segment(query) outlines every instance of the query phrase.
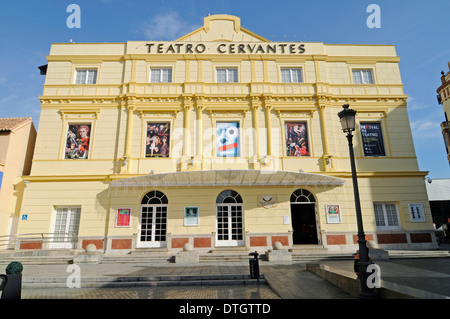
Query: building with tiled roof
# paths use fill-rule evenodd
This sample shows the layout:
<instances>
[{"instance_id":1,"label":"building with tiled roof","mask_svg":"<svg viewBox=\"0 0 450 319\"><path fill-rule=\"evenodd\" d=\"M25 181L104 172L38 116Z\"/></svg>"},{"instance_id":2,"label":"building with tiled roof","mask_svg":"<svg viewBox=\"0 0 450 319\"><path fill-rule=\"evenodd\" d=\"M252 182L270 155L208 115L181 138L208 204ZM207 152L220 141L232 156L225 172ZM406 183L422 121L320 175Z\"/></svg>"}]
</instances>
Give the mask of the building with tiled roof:
<instances>
[{"instance_id":1,"label":"building with tiled roof","mask_svg":"<svg viewBox=\"0 0 450 319\"><path fill-rule=\"evenodd\" d=\"M0 118L0 249L8 248L9 238L4 236L8 236L17 229L21 200L21 196L23 189L22 176L30 174L36 136L36 131L31 117L22 117L18 118Z\"/></svg>"}]
</instances>

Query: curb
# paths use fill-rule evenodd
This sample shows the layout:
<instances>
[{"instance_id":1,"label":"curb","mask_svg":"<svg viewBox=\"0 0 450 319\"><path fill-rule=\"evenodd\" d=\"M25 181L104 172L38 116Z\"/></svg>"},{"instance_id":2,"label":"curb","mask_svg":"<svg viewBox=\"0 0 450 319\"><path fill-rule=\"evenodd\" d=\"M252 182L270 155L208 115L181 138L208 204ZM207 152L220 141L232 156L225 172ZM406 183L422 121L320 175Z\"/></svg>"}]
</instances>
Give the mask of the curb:
<instances>
[{"instance_id":1,"label":"curb","mask_svg":"<svg viewBox=\"0 0 450 319\"><path fill-rule=\"evenodd\" d=\"M355 298L359 298L360 287L360 283L359 279L355 278L355 274L345 270L335 268L331 268L322 264L307 264L307 269L322 278L326 280L345 291ZM375 288L375 290L380 299L450 299L450 297L443 295L427 291L398 284L384 280L380 280L380 288Z\"/></svg>"}]
</instances>

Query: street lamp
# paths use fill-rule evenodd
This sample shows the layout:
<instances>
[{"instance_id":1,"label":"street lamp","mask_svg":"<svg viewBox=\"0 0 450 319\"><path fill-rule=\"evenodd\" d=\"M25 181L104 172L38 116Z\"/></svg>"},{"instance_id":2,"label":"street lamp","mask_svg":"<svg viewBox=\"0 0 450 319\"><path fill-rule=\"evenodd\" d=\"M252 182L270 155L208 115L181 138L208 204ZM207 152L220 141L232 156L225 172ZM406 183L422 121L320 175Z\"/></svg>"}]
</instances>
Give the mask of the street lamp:
<instances>
[{"instance_id":1,"label":"street lamp","mask_svg":"<svg viewBox=\"0 0 450 319\"><path fill-rule=\"evenodd\" d=\"M356 111L349 108L348 104L343 105L343 110L338 113L340 120L343 132L347 134L351 165L352 176L354 195L358 232L359 255L360 257L358 264L361 288L360 295L361 298L374 298L377 296L374 291L374 290L368 287L367 282L368 275L367 270L368 265L370 265L368 250L366 243L361 211L359 194L357 181L356 170L353 148L353 142L352 144L353 137L352 133L355 129L355 119Z\"/></svg>"}]
</instances>

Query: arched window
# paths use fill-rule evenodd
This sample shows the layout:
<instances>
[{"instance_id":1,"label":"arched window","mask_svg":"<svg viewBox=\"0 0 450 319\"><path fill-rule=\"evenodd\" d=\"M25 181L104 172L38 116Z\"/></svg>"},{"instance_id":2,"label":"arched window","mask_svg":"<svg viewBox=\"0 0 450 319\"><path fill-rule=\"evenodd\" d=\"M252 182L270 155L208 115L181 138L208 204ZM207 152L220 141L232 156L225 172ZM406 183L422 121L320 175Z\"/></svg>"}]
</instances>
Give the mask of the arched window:
<instances>
[{"instance_id":1,"label":"arched window","mask_svg":"<svg viewBox=\"0 0 450 319\"><path fill-rule=\"evenodd\" d=\"M239 203L243 203L241 196L236 192L232 190L225 190L219 194L216 200L216 204L227 203L234 203L238 204Z\"/></svg>"},{"instance_id":2,"label":"arched window","mask_svg":"<svg viewBox=\"0 0 450 319\"><path fill-rule=\"evenodd\" d=\"M144 196L141 202L141 204L145 205L154 204L168 204L168 200L166 195L163 193L159 191L151 191Z\"/></svg>"},{"instance_id":3,"label":"arched window","mask_svg":"<svg viewBox=\"0 0 450 319\"><path fill-rule=\"evenodd\" d=\"M240 195L236 192L232 190L225 190L219 194L216 200L217 227L216 238L216 246L242 246L244 242L244 232L243 225L244 227L243 212L243 201Z\"/></svg>"},{"instance_id":4,"label":"arched window","mask_svg":"<svg viewBox=\"0 0 450 319\"><path fill-rule=\"evenodd\" d=\"M139 247L166 247L166 242L167 218L168 202L167 196L159 191L149 191L143 198L141 202L140 223L140 228L137 245Z\"/></svg>"},{"instance_id":5,"label":"arched window","mask_svg":"<svg viewBox=\"0 0 450 319\"><path fill-rule=\"evenodd\" d=\"M290 202L293 203L315 203L315 199L314 195L310 192L304 189L296 189L292 194L290 198Z\"/></svg>"}]
</instances>

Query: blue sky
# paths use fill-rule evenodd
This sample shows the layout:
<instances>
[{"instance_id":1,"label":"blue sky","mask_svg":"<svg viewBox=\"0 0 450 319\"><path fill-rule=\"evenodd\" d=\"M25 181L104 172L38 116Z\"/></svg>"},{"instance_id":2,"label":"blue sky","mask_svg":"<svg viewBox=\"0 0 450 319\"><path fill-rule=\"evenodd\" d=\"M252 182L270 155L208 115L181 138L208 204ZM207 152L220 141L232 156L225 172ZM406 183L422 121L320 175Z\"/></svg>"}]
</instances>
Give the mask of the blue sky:
<instances>
[{"instance_id":1,"label":"blue sky","mask_svg":"<svg viewBox=\"0 0 450 319\"><path fill-rule=\"evenodd\" d=\"M440 83L440 70L448 71L447 64L450 60L449 21L450 1L446 0L388 0L344 0L338 1L260 0L256 1L242 0L146 0L39 0L3 0L0 7L0 117L18 117L31 116L38 127L40 106L38 97L42 94L45 77L39 74L38 66L46 64L46 56L49 52L51 43L67 42L71 39L75 42L124 42L130 40L173 40L203 25L203 18L209 14L229 14L239 16L243 27L272 41L294 41L355 44L394 44L401 59L400 68L405 91L408 96L408 111L420 170L429 172L430 178L450 178L450 167L447 161L443 139L439 125L444 119L443 107L437 103L436 90ZM378 4L381 10L381 28L368 29L366 21L370 14L366 10L369 4ZM66 21L70 14L66 9L72 3L81 6L81 28L67 28Z\"/></svg>"}]
</instances>

